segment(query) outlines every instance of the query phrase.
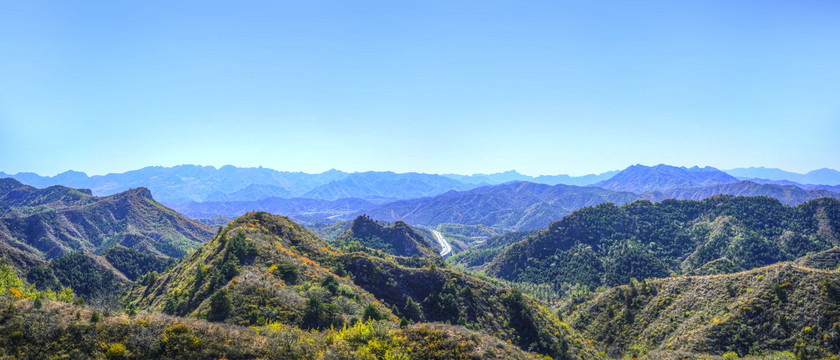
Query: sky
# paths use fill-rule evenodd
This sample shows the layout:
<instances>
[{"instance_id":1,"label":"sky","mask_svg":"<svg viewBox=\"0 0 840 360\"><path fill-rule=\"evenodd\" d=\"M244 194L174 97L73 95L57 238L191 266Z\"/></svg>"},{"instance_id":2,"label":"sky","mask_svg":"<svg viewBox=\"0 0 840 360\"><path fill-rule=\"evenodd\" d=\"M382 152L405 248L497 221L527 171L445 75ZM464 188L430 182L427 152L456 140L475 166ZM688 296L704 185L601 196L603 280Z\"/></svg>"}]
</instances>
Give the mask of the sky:
<instances>
[{"instance_id":1,"label":"sky","mask_svg":"<svg viewBox=\"0 0 840 360\"><path fill-rule=\"evenodd\" d=\"M840 1L824 1L672 1L318 1L12 1L0 0L0 172L30 171L49 176L72 168L92 175L126 171L152 165L171 166L181 164L261 166L282 170L320 172L333 168L346 171L386 170L437 173L490 173L514 169L529 175L598 173L637 164L730 167L764 166L802 172L825 167L840 168Z\"/></svg>"}]
</instances>

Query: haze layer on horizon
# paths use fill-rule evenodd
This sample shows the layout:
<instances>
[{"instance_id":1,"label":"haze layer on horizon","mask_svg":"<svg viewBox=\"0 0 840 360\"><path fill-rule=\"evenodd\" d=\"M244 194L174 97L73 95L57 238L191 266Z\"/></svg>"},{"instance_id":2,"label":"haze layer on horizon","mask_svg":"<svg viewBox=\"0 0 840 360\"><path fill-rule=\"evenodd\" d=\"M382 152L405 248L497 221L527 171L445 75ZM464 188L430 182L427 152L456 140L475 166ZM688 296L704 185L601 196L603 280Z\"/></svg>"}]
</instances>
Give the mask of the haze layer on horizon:
<instances>
[{"instance_id":1,"label":"haze layer on horizon","mask_svg":"<svg viewBox=\"0 0 840 360\"><path fill-rule=\"evenodd\" d=\"M397 3L380 1L281 3L170 2L116 3L104 1L82 4L32 1L0 4L0 172L30 171L49 176L69 169L95 174L126 171L152 165L196 164L249 166L315 173L334 168L345 171L382 170L433 173L492 173L515 169L527 175L600 173L634 164L708 165L723 169L752 166L774 167L802 173L823 167L840 169L840 102L840 46L840 4L828 1L590 2L447 2Z\"/></svg>"}]
</instances>

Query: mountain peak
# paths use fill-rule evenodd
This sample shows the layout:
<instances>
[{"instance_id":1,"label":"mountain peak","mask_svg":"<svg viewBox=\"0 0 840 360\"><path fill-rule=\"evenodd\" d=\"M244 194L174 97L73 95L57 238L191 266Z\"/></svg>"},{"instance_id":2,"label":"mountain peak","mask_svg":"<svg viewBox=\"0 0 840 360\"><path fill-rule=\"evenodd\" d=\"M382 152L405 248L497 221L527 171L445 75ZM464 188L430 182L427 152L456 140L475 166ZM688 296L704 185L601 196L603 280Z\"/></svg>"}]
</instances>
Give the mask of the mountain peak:
<instances>
[{"instance_id":1,"label":"mountain peak","mask_svg":"<svg viewBox=\"0 0 840 360\"><path fill-rule=\"evenodd\" d=\"M0 194L5 194L14 189L25 185L14 178L6 177L8 178L0 178Z\"/></svg>"},{"instance_id":2,"label":"mountain peak","mask_svg":"<svg viewBox=\"0 0 840 360\"><path fill-rule=\"evenodd\" d=\"M709 166L702 168L695 166L691 168L679 167L663 164L659 164L652 167L636 164L623 170L611 178L593 185L610 190L635 192L640 193L657 190L665 190L677 188L688 188L721 184L736 183L738 179L715 168Z\"/></svg>"},{"instance_id":3,"label":"mountain peak","mask_svg":"<svg viewBox=\"0 0 840 360\"><path fill-rule=\"evenodd\" d=\"M154 201L154 199L151 192L148 188L144 187L138 187L136 188L130 189L124 192L113 195L111 196L126 197L133 197L150 200Z\"/></svg>"},{"instance_id":4,"label":"mountain peak","mask_svg":"<svg viewBox=\"0 0 840 360\"><path fill-rule=\"evenodd\" d=\"M343 242L357 241L362 245L396 255L405 256L419 255L420 256L435 256L437 252L426 238L403 221L397 220L393 225L389 226L384 225L372 219L366 215L361 215L355 218L350 228L343 234L339 236L337 240Z\"/></svg>"}]
</instances>

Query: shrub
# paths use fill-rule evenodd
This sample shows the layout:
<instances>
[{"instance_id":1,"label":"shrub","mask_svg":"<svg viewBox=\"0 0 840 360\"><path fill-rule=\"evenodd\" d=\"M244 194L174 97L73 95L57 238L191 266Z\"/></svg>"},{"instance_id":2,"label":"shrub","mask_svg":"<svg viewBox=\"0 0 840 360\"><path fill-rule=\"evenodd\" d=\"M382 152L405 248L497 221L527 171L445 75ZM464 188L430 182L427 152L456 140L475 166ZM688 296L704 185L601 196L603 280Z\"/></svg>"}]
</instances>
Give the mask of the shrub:
<instances>
[{"instance_id":1,"label":"shrub","mask_svg":"<svg viewBox=\"0 0 840 360\"><path fill-rule=\"evenodd\" d=\"M371 320L375 321L382 320L384 317L377 309L374 305L371 304L366 307L363 313L363 315L362 319L366 321L367 320Z\"/></svg>"},{"instance_id":2,"label":"shrub","mask_svg":"<svg viewBox=\"0 0 840 360\"><path fill-rule=\"evenodd\" d=\"M122 359L126 358L127 350L125 346L121 343L113 343L108 346L105 354L107 359L112 360L118 359Z\"/></svg>"}]
</instances>

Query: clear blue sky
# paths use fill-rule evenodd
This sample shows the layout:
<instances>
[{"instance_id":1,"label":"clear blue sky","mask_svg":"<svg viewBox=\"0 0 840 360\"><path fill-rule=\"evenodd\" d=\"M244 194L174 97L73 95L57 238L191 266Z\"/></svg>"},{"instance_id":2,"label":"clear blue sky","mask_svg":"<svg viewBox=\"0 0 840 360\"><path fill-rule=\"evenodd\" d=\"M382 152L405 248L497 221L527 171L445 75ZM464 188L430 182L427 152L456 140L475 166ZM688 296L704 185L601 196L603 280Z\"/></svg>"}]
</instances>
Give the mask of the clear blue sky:
<instances>
[{"instance_id":1,"label":"clear blue sky","mask_svg":"<svg viewBox=\"0 0 840 360\"><path fill-rule=\"evenodd\" d=\"M0 172L34 171L48 176L71 168L93 174L124 171L145 166L184 164L255 166L315 172L331 169L474 173L515 169L527 174L583 174L622 168L632 164L709 165L725 169L744 166L767 166L802 172L823 167L840 168L840 2L834 1L481 1L114 1L0 1Z\"/></svg>"}]
</instances>

